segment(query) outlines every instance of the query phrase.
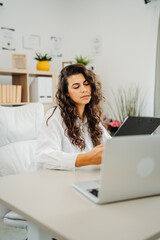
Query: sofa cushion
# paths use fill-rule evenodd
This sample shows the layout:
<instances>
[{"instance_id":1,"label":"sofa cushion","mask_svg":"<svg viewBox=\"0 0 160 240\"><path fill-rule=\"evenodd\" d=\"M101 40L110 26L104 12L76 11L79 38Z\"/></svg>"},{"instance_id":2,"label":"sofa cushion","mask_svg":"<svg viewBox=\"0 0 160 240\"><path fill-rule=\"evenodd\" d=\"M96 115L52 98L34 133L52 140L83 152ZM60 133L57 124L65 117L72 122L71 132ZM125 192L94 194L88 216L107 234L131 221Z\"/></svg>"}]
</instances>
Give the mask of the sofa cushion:
<instances>
[{"instance_id":1,"label":"sofa cushion","mask_svg":"<svg viewBox=\"0 0 160 240\"><path fill-rule=\"evenodd\" d=\"M28 224L27 222L23 217L16 213L12 211L11 211L7 213L4 218L4 223L5 225L13 227L26 228Z\"/></svg>"},{"instance_id":2,"label":"sofa cushion","mask_svg":"<svg viewBox=\"0 0 160 240\"><path fill-rule=\"evenodd\" d=\"M43 121L44 113L44 109L43 104L39 103L31 103L26 105L17 107L8 107L0 106L0 147L15 141L22 141L27 140L36 139L42 123Z\"/></svg>"},{"instance_id":3,"label":"sofa cushion","mask_svg":"<svg viewBox=\"0 0 160 240\"><path fill-rule=\"evenodd\" d=\"M5 216L5 218L11 219L14 220L22 220L26 221L22 216L12 211L8 212Z\"/></svg>"},{"instance_id":4,"label":"sofa cushion","mask_svg":"<svg viewBox=\"0 0 160 240\"><path fill-rule=\"evenodd\" d=\"M3 221L6 226L10 227L19 228L23 228L21 229L27 228L28 224L28 222L24 220L15 220L9 219L4 217ZM25 239L29 239L25 237L24 239L27 240Z\"/></svg>"},{"instance_id":5,"label":"sofa cushion","mask_svg":"<svg viewBox=\"0 0 160 240\"><path fill-rule=\"evenodd\" d=\"M34 170L35 169L31 168L35 166L31 164L33 162L35 155L35 151L37 144L37 140L31 140L29 141L15 142L4 146L0 148L0 175L1 177L12 174L16 174Z\"/></svg>"}]
</instances>

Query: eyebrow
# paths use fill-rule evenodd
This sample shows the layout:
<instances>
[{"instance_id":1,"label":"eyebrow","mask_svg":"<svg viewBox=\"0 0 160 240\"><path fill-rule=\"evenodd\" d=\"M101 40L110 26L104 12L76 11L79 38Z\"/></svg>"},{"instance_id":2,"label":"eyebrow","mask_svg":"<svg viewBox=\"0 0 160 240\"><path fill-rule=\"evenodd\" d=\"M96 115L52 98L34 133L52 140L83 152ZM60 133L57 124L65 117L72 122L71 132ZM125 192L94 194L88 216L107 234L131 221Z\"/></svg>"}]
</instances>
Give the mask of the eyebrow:
<instances>
[{"instance_id":1,"label":"eyebrow","mask_svg":"<svg viewBox=\"0 0 160 240\"><path fill-rule=\"evenodd\" d=\"M81 84L79 83L73 83L72 86ZM83 83L88 82L88 80L84 80Z\"/></svg>"}]
</instances>

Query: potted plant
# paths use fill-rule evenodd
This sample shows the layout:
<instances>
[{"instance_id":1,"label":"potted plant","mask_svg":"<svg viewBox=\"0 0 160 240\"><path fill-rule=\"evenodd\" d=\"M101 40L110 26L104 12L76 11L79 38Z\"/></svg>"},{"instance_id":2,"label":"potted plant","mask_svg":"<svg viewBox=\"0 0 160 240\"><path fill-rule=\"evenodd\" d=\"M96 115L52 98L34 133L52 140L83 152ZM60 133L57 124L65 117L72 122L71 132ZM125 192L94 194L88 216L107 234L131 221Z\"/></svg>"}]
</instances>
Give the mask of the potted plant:
<instances>
[{"instance_id":1,"label":"potted plant","mask_svg":"<svg viewBox=\"0 0 160 240\"><path fill-rule=\"evenodd\" d=\"M37 66L37 70L44 71L49 71L50 67L49 61L53 60L52 59L52 57L46 55L48 54L43 55L39 53L36 53L36 57L34 59L38 61Z\"/></svg>"},{"instance_id":2,"label":"potted plant","mask_svg":"<svg viewBox=\"0 0 160 240\"><path fill-rule=\"evenodd\" d=\"M110 101L107 101L107 106L108 112L113 120L114 118L122 123L125 119L126 117L131 116L141 116L142 111L143 113L143 108L145 107L144 98L141 93L139 88L135 86L131 86L127 89L125 88L118 88L118 90L116 92L112 90L112 94L111 95L112 99L111 103Z\"/></svg>"},{"instance_id":3,"label":"potted plant","mask_svg":"<svg viewBox=\"0 0 160 240\"><path fill-rule=\"evenodd\" d=\"M106 116L105 114L102 119L102 122L104 126L111 136L115 135L114 134L118 129L121 125L121 121L120 123L118 120L114 120L114 121Z\"/></svg>"},{"instance_id":4,"label":"potted plant","mask_svg":"<svg viewBox=\"0 0 160 240\"><path fill-rule=\"evenodd\" d=\"M76 63L80 63L86 65L90 63L91 61L91 60L87 58L89 57L82 57L82 55L78 56L75 57Z\"/></svg>"}]
</instances>

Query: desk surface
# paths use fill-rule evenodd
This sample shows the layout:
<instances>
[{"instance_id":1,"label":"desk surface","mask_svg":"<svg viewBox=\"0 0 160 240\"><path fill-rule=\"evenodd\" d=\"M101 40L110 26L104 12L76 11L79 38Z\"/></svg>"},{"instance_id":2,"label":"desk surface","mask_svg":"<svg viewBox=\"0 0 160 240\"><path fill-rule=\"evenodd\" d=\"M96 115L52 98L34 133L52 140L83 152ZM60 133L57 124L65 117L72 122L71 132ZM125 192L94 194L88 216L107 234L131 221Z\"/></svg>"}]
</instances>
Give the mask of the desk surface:
<instances>
[{"instance_id":1,"label":"desk surface","mask_svg":"<svg viewBox=\"0 0 160 240\"><path fill-rule=\"evenodd\" d=\"M72 187L72 183L78 181L83 181L94 179L98 179L99 175L99 170L95 167L91 168L87 167L77 171L44 170L25 174L4 177L0 179L0 202L23 216L28 220L32 222L42 229L60 240L66 239L75 240L86 240L90 239L95 240L99 239L102 240L113 240L117 239L121 240L140 240L145 239L160 231L160 197L151 197L142 199L126 201L116 203L101 205L96 205L86 198Z\"/></svg>"}]
</instances>

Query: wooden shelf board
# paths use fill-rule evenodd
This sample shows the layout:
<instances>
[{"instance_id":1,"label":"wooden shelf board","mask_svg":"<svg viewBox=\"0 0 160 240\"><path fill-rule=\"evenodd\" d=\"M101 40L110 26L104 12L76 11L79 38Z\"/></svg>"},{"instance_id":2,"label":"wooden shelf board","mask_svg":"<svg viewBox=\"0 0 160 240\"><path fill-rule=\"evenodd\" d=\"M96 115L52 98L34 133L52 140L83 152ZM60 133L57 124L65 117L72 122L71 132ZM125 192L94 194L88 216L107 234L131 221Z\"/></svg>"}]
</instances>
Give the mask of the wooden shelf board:
<instances>
[{"instance_id":1,"label":"wooden shelf board","mask_svg":"<svg viewBox=\"0 0 160 240\"><path fill-rule=\"evenodd\" d=\"M41 76L51 76L52 78L53 72L45 71L28 71L28 74L31 76L38 76L36 75Z\"/></svg>"},{"instance_id":2,"label":"wooden shelf board","mask_svg":"<svg viewBox=\"0 0 160 240\"><path fill-rule=\"evenodd\" d=\"M3 75L19 74L29 74L31 76L37 76L35 75L42 76L51 76L55 73L48 71L35 71L16 69L0 69L0 74Z\"/></svg>"},{"instance_id":3,"label":"wooden shelf board","mask_svg":"<svg viewBox=\"0 0 160 240\"><path fill-rule=\"evenodd\" d=\"M13 105L22 105L29 104L29 102L23 102L19 103L0 103L1 106L5 105L4 106L10 105L8 106Z\"/></svg>"},{"instance_id":4,"label":"wooden shelf board","mask_svg":"<svg viewBox=\"0 0 160 240\"><path fill-rule=\"evenodd\" d=\"M12 69L0 69L0 74L2 75L6 75L19 74L27 74L27 70Z\"/></svg>"}]
</instances>

